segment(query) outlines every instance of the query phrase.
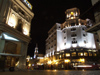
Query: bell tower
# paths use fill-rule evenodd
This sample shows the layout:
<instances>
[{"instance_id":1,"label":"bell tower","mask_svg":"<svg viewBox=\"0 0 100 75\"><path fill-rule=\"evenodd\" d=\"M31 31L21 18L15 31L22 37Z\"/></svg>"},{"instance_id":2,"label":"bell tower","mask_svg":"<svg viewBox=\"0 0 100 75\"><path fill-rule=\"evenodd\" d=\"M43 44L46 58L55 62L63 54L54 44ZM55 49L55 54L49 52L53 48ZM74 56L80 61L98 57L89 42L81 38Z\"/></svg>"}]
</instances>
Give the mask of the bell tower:
<instances>
[{"instance_id":1,"label":"bell tower","mask_svg":"<svg viewBox=\"0 0 100 75\"><path fill-rule=\"evenodd\" d=\"M71 8L73 9L69 9L65 11L66 16L66 20L74 19L78 19L80 14L80 12L78 8Z\"/></svg>"},{"instance_id":2,"label":"bell tower","mask_svg":"<svg viewBox=\"0 0 100 75\"><path fill-rule=\"evenodd\" d=\"M38 52L38 45L36 44L34 55L34 58L37 58Z\"/></svg>"}]
</instances>

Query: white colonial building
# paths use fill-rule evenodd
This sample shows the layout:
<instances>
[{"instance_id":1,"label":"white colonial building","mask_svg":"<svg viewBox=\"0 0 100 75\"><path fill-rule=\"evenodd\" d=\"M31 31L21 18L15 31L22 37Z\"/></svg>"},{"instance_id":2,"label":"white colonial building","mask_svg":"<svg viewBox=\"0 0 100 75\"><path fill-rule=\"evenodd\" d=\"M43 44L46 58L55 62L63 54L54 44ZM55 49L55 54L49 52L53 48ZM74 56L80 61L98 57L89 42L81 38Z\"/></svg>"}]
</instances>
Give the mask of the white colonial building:
<instances>
[{"instance_id":1,"label":"white colonial building","mask_svg":"<svg viewBox=\"0 0 100 75\"><path fill-rule=\"evenodd\" d=\"M46 40L46 51L45 58L47 58L50 60L47 60L54 64L54 61L58 61L59 64L64 62L66 59L71 62L75 62L76 63L80 61L80 58L87 60L89 56L90 57L93 58L91 57L96 56L96 48L95 44L94 35L91 33L85 32L86 26L87 25L91 25L91 22L90 24L89 19L83 20L79 18L80 13L79 10L80 9L74 8L70 9L69 9L65 11L66 17L66 21L64 23L60 24L61 23L57 23L49 30L48 34L48 38Z\"/></svg>"}]
</instances>

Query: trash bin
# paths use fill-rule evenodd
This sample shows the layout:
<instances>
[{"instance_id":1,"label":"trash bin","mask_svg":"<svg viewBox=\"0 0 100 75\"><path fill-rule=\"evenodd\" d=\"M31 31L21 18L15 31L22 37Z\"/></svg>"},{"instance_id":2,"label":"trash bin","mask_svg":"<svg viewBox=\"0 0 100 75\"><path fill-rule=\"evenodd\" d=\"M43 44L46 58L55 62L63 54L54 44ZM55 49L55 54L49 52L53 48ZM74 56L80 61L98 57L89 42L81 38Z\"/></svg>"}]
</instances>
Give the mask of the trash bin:
<instances>
[{"instance_id":1,"label":"trash bin","mask_svg":"<svg viewBox=\"0 0 100 75\"><path fill-rule=\"evenodd\" d=\"M14 70L14 67L10 67L9 70L11 72L15 71Z\"/></svg>"}]
</instances>

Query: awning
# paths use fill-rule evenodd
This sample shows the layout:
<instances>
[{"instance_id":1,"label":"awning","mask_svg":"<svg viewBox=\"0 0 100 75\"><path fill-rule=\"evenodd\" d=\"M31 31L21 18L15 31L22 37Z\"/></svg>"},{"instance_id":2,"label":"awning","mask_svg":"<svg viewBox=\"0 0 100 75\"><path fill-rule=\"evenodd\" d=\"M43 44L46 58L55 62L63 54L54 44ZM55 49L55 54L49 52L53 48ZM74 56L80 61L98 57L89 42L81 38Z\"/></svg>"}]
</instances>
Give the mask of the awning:
<instances>
[{"instance_id":1,"label":"awning","mask_svg":"<svg viewBox=\"0 0 100 75\"><path fill-rule=\"evenodd\" d=\"M18 54L12 54L4 53L0 53L0 55L7 56L22 56Z\"/></svg>"}]
</instances>

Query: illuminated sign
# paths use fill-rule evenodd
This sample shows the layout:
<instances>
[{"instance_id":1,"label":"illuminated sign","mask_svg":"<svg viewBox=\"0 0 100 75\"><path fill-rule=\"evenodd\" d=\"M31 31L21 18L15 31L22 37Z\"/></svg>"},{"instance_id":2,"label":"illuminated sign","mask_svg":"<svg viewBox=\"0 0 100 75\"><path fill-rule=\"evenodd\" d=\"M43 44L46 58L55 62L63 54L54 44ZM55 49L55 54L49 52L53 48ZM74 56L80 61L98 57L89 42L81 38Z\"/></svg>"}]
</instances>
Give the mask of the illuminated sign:
<instances>
[{"instance_id":1,"label":"illuminated sign","mask_svg":"<svg viewBox=\"0 0 100 75\"><path fill-rule=\"evenodd\" d=\"M29 0L23 0L27 6L31 9L32 9L32 5L27 1Z\"/></svg>"}]
</instances>

